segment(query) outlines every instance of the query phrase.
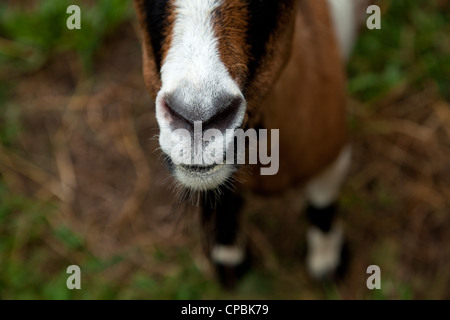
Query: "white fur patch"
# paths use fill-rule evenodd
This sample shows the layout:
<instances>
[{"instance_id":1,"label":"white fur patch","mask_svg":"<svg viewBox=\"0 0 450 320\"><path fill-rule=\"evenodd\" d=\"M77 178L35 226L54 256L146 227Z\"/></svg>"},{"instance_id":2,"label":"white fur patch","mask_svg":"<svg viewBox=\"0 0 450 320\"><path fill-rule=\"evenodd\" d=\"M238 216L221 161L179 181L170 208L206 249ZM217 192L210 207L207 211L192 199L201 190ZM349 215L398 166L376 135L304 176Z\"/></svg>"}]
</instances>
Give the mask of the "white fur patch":
<instances>
[{"instance_id":1,"label":"white fur patch","mask_svg":"<svg viewBox=\"0 0 450 320\"><path fill-rule=\"evenodd\" d=\"M230 75L225 65L221 60L218 45L218 40L215 36L212 20L212 14L215 9L222 4L223 0L174 0L175 18L173 27L171 44L161 69L162 86L156 98L156 116L160 130L159 141L162 151L170 157L173 150L182 150L188 154L194 154L189 139L185 139L171 127L171 118L165 105L165 96L176 91L183 101L183 107L190 108L192 114L214 115L214 108L219 107L213 103L219 94L223 94L234 97L242 97L242 103L237 110L233 122L229 124L230 130L239 127L243 121L246 107L245 100L237 84ZM225 182L234 170L232 166L218 166L215 171L208 174L197 174L182 170L179 166L175 166L175 176L182 185L194 190L212 189ZM209 150L220 150L233 143L233 135L228 135L209 142Z\"/></svg>"},{"instance_id":2,"label":"white fur patch","mask_svg":"<svg viewBox=\"0 0 450 320\"><path fill-rule=\"evenodd\" d=\"M162 86L160 94L169 93L184 86L183 94L187 104L193 105L201 98L203 102L202 107L206 109L213 107L212 101L214 96L217 92L226 91L231 95L238 96L242 95L237 84L231 77L225 65L221 60L218 45L218 40L215 35L213 25L211 20L213 11L223 2L219 0L175 0L176 18L174 24L171 45L161 69ZM196 89L201 89L202 96L198 98L197 91L189 92ZM245 112L243 109L241 123ZM157 113L157 117L162 116Z\"/></svg>"},{"instance_id":3,"label":"white fur patch","mask_svg":"<svg viewBox=\"0 0 450 320\"><path fill-rule=\"evenodd\" d=\"M342 57L347 61L351 53L356 37L357 27L356 10L357 2L362 0L328 0L331 10L332 17L334 22L336 34L340 46Z\"/></svg>"},{"instance_id":4,"label":"white fur patch","mask_svg":"<svg viewBox=\"0 0 450 320\"><path fill-rule=\"evenodd\" d=\"M243 249L237 246L215 245L212 250L211 255L212 260L217 263L229 266L235 266L240 264L244 261L245 253Z\"/></svg>"},{"instance_id":5,"label":"white fur patch","mask_svg":"<svg viewBox=\"0 0 450 320\"><path fill-rule=\"evenodd\" d=\"M341 252L343 245L343 230L339 225L335 225L327 234L315 227L310 227L307 233L308 254L306 262L308 270L313 277L317 278L321 278L334 272L340 263L341 257Z\"/></svg>"},{"instance_id":6,"label":"white fur patch","mask_svg":"<svg viewBox=\"0 0 450 320\"><path fill-rule=\"evenodd\" d=\"M341 152L336 160L329 167L316 177L311 180L307 185L306 190L307 197L311 204L318 208L324 208L336 201L338 194L348 172L351 159L351 146L347 145Z\"/></svg>"}]
</instances>

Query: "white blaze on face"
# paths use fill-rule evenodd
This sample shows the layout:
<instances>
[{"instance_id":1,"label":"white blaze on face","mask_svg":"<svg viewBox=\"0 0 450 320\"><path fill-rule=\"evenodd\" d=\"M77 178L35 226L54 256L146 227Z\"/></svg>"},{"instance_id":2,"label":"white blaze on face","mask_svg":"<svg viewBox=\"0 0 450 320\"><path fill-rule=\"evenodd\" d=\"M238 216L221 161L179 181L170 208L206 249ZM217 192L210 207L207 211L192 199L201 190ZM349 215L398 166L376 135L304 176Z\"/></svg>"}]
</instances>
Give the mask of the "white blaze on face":
<instances>
[{"instance_id":1,"label":"white blaze on face","mask_svg":"<svg viewBox=\"0 0 450 320\"><path fill-rule=\"evenodd\" d=\"M223 93L243 97L238 85L231 77L225 65L221 60L218 47L218 40L215 36L212 19L214 10L222 4L222 0L174 0L175 19L172 31L170 46L161 69L162 86L157 96L156 103L156 116L160 129L160 136L159 140L162 151L167 155L171 155L171 151L174 147L178 150L189 150L192 144L182 137L178 137L171 124L172 119L167 113L167 107L164 107L164 100L167 95L177 91L177 97L182 97L183 106L190 109L194 114L198 113L210 115L214 113L214 98ZM184 184L195 189L196 181L182 172L175 172L175 176ZM240 126L243 120L245 112L245 102L237 112L237 116L229 126L233 129ZM223 138L209 143L209 149L213 149L216 144L218 150L224 149L224 145L229 145L233 141ZM208 184L208 188L215 187L215 181ZM228 176L231 172L226 173L222 172L222 178Z\"/></svg>"}]
</instances>

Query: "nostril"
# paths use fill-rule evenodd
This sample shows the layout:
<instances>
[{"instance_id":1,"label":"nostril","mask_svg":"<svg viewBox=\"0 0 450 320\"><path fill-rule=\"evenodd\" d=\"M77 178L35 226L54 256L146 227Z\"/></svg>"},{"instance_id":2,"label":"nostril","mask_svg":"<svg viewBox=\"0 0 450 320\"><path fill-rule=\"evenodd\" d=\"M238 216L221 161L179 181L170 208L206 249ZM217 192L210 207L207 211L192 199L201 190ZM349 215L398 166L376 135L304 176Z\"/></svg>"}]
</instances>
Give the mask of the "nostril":
<instances>
[{"instance_id":1,"label":"nostril","mask_svg":"<svg viewBox=\"0 0 450 320\"><path fill-rule=\"evenodd\" d=\"M164 119L169 123L173 130L181 128L187 129L193 132L195 122L201 122L203 131L210 129L216 129L223 131L229 128L234 128L240 125L239 121L244 111L244 99L241 95L237 95L226 93L216 93L213 97L209 97L206 93L199 91L192 94L185 90L181 89L165 94L160 106Z\"/></svg>"},{"instance_id":2,"label":"nostril","mask_svg":"<svg viewBox=\"0 0 450 320\"><path fill-rule=\"evenodd\" d=\"M193 123L179 112L177 110L177 104L169 97L162 99L162 108L164 117L170 124L173 129L177 129L182 128L187 129L191 131L193 128Z\"/></svg>"},{"instance_id":3,"label":"nostril","mask_svg":"<svg viewBox=\"0 0 450 320\"><path fill-rule=\"evenodd\" d=\"M243 103L243 98L236 96L232 97L224 97L220 99L216 102L216 110L219 110L213 116L204 123L203 129L206 130L211 128L218 129L222 132L228 128L234 128L234 123L239 114Z\"/></svg>"}]
</instances>

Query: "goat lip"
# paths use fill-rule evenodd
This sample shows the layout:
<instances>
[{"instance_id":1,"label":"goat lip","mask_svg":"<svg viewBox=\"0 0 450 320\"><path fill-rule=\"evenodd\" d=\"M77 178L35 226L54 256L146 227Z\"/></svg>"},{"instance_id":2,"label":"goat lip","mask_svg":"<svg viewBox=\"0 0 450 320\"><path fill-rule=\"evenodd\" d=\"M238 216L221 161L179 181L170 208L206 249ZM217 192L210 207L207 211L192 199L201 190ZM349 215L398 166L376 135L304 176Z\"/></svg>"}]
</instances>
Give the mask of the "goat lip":
<instances>
[{"instance_id":1,"label":"goat lip","mask_svg":"<svg viewBox=\"0 0 450 320\"><path fill-rule=\"evenodd\" d=\"M219 164L207 165L208 166L192 165L184 165L182 164L177 166L177 167L186 172L193 174L202 174L200 175L207 174L211 174L220 169L223 165Z\"/></svg>"},{"instance_id":2,"label":"goat lip","mask_svg":"<svg viewBox=\"0 0 450 320\"><path fill-rule=\"evenodd\" d=\"M234 166L223 164L217 164L209 166L197 166L177 164L173 166L172 173L176 179L182 186L195 191L205 191L214 189L225 183L235 170Z\"/></svg>"}]
</instances>

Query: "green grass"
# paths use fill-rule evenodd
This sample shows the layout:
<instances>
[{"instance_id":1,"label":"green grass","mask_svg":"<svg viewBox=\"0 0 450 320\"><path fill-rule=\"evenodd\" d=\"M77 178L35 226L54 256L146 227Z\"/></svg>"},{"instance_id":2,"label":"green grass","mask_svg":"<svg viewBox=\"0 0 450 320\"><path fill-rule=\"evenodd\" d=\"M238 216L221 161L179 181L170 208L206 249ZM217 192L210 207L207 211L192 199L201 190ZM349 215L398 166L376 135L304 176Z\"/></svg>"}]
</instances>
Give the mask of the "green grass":
<instances>
[{"instance_id":1,"label":"green grass","mask_svg":"<svg viewBox=\"0 0 450 320\"><path fill-rule=\"evenodd\" d=\"M420 88L426 81L433 81L439 89L442 95L450 100L450 47L449 43L450 25L450 10L448 6L443 9L438 9L438 4L444 2L437 0L425 0L403 1L387 0L380 3L380 8L388 10L382 14L381 30L366 30L358 42L349 66L350 81L349 86L350 93L364 101L370 101L382 97L398 86L409 85Z\"/></svg>"},{"instance_id":2,"label":"green grass","mask_svg":"<svg viewBox=\"0 0 450 320\"><path fill-rule=\"evenodd\" d=\"M128 0L96 0L94 5L89 5L88 1L74 1L69 4L79 5L81 12L81 30L70 30L65 26L70 14L65 13L69 3L63 1L55 0L40 1L36 7L25 9L21 6L9 6L4 3L0 4L0 36L11 41L0 43L0 66L4 67L9 66L8 70L15 69L22 72L28 72L39 69L49 58L58 53L73 51L77 53L86 71L92 71L93 59L96 52L101 46L104 38L110 34L125 21L131 17L133 9Z\"/></svg>"}]
</instances>

